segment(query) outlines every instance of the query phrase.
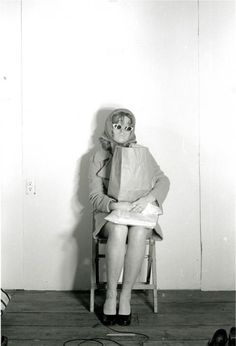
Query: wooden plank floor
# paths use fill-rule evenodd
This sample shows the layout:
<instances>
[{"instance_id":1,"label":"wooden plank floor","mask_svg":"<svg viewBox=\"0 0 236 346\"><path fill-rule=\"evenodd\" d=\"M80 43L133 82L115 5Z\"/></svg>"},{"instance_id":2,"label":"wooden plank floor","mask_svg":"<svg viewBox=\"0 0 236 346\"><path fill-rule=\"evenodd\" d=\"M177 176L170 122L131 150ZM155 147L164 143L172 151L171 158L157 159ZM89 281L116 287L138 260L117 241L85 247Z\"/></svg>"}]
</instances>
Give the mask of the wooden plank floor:
<instances>
[{"instance_id":1,"label":"wooden plank floor","mask_svg":"<svg viewBox=\"0 0 236 346\"><path fill-rule=\"evenodd\" d=\"M99 314L104 298L104 291L96 293L96 313L89 313L89 292L33 291L11 291L12 299L2 318L2 335L6 335L9 340L8 346L29 346L33 345L44 346L63 345L68 339L97 338L105 345L116 345L115 341L124 346L135 345L153 346L170 345L205 346L215 330L219 328L225 328L228 332L230 328L235 325L235 292L218 292L180 291L159 291L158 295L159 303L159 314L154 314L152 310L152 292L134 291L132 295L132 325L128 327L113 326L115 330L131 333L135 335L106 336L117 333L102 325L99 319ZM65 343L68 346L79 345L79 341ZM82 345L95 345L99 343L87 341ZM142 333L148 336L147 338L135 333Z\"/></svg>"}]
</instances>

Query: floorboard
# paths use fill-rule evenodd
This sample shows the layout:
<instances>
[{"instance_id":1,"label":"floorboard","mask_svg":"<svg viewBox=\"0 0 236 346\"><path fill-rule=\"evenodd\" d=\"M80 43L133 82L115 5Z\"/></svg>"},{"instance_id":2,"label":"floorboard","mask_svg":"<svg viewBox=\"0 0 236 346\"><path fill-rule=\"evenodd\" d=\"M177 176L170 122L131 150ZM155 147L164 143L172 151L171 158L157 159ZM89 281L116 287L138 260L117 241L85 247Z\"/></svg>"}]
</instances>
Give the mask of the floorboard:
<instances>
[{"instance_id":1,"label":"floorboard","mask_svg":"<svg viewBox=\"0 0 236 346\"><path fill-rule=\"evenodd\" d=\"M9 340L8 346L27 346L31 345L46 346L63 345L68 339L96 338L105 345L116 345L115 341L124 346L135 345L152 346L167 345L204 346L217 328L225 328L228 332L231 327L235 325L235 292L205 292L195 291L159 291L158 297L159 305L159 314L154 314L152 310L152 292L134 291L132 297L132 325L128 327L114 326L114 331L102 325L99 319L99 314L104 298L104 290L96 293L96 313L89 313L89 292L33 291L10 291L12 298L2 318L2 334L7 336ZM79 340L65 344L68 346L79 345ZM83 345L94 345L99 344L87 340ZM121 332L125 335L112 335Z\"/></svg>"}]
</instances>

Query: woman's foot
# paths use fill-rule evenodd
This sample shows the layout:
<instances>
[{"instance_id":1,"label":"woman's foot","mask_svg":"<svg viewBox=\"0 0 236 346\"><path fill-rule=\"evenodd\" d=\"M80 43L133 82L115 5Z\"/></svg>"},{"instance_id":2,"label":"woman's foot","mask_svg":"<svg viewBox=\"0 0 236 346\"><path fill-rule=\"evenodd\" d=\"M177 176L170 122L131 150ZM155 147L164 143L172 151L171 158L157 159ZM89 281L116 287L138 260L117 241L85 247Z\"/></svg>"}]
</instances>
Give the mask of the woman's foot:
<instances>
[{"instance_id":1,"label":"woman's foot","mask_svg":"<svg viewBox=\"0 0 236 346\"><path fill-rule=\"evenodd\" d=\"M103 313L106 315L116 315L116 302L117 292L116 290L112 290L108 289L106 293L106 299L103 308Z\"/></svg>"},{"instance_id":2,"label":"woman's foot","mask_svg":"<svg viewBox=\"0 0 236 346\"><path fill-rule=\"evenodd\" d=\"M116 322L116 303L117 291L108 289L106 293L106 299L103 308L102 323L105 325L114 325Z\"/></svg>"},{"instance_id":3,"label":"woman's foot","mask_svg":"<svg viewBox=\"0 0 236 346\"><path fill-rule=\"evenodd\" d=\"M117 318L117 323L122 326L126 326L130 325L131 321L131 308L130 304L131 298L131 294L123 294L121 293L120 297L119 306L119 310Z\"/></svg>"},{"instance_id":4,"label":"woman's foot","mask_svg":"<svg viewBox=\"0 0 236 346\"><path fill-rule=\"evenodd\" d=\"M119 308L119 315L130 315L131 313L131 308L130 304L131 298L131 294L122 294L122 291L120 295Z\"/></svg>"},{"instance_id":5,"label":"woman's foot","mask_svg":"<svg viewBox=\"0 0 236 346\"><path fill-rule=\"evenodd\" d=\"M118 314L117 317L117 318L116 322L121 326L126 326L130 325L131 321L131 317L132 315L131 313L128 315L122 315Z\"/></svg>"},{"instance_id":6,"label":"woman's foot","mask_svg":"<svg viewBox=\"0 0 236 346\"><path fill-rule=\"evenodd\" d=\"M107 315L103 313L102 318L101 320L104 325L109 326L115 325L117 321L117 315Z\"/></svg>"}]
</instances>

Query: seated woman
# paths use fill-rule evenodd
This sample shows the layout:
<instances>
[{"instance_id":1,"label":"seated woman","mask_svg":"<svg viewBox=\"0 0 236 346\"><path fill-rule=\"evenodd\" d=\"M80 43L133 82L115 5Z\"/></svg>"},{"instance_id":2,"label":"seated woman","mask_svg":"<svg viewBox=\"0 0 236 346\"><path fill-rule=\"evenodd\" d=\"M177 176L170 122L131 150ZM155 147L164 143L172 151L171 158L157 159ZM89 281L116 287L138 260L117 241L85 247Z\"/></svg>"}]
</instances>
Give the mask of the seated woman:
<instances>
[{"instance_id":1,"label":"seated woman","mask_svg":"<svg viewBox=\"0 0 236 346\"><path fill-rule=\"evenodd\" d=\"M128 202L119 202L108 196L107 194L112 157L116 145L128 147L136 143L135 130L135 117L128 109L117 109L108 116L105 126L104 134L100 137L101 147L92 157L90 161L89 178L90 200L94 208L95 227L93 236L107 238L106 251L107 285L106 299L103 308L103 323L110 325L117 323L121 325L129 325L131 320L131 292L141 268L145 253L146 239L150 237L153 232L158 235L158 224L155 230L138 226L119 225L103 219L113 210L118 209L129 211L143 212L148 203L157 203L160 208L169 190L169 180L160 169L159 166L155 179L156 182L154 187L148 194L132 203ZM119 306L118 315L116 316L117 285L122 269L124 267L122 288L119 299Z\"/></svg>"}]
</instances>

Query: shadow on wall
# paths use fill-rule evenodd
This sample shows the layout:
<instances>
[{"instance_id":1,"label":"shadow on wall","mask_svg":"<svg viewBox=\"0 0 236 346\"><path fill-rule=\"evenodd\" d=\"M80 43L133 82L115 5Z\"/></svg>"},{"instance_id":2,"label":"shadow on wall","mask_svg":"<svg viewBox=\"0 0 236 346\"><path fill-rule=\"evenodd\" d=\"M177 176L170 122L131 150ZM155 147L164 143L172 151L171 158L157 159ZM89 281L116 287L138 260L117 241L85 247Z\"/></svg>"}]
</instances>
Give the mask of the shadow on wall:
<instances>
[{"instance_id":1,"label":"shadow on wall","mask_svg":"<svg viewBox=\"0 0 236 346\"><path fill-rule=\"evenodd\" d=\"M73 232L73 236L75 237L77 246L77 265L74 279L73 290L86 290L90 288L90 274L92 229L93 225L92 214L92 208L89 201L88 173L89 165L89 160L93 153L98 149L99 139L104 130L105 121L108 115L114 108L102 108L95 114L95 126L94 131L89 143L89 150L78 160L75 178L75 195L73 199L73 206L76 222Z\"/></svg>"}]
</instances>

